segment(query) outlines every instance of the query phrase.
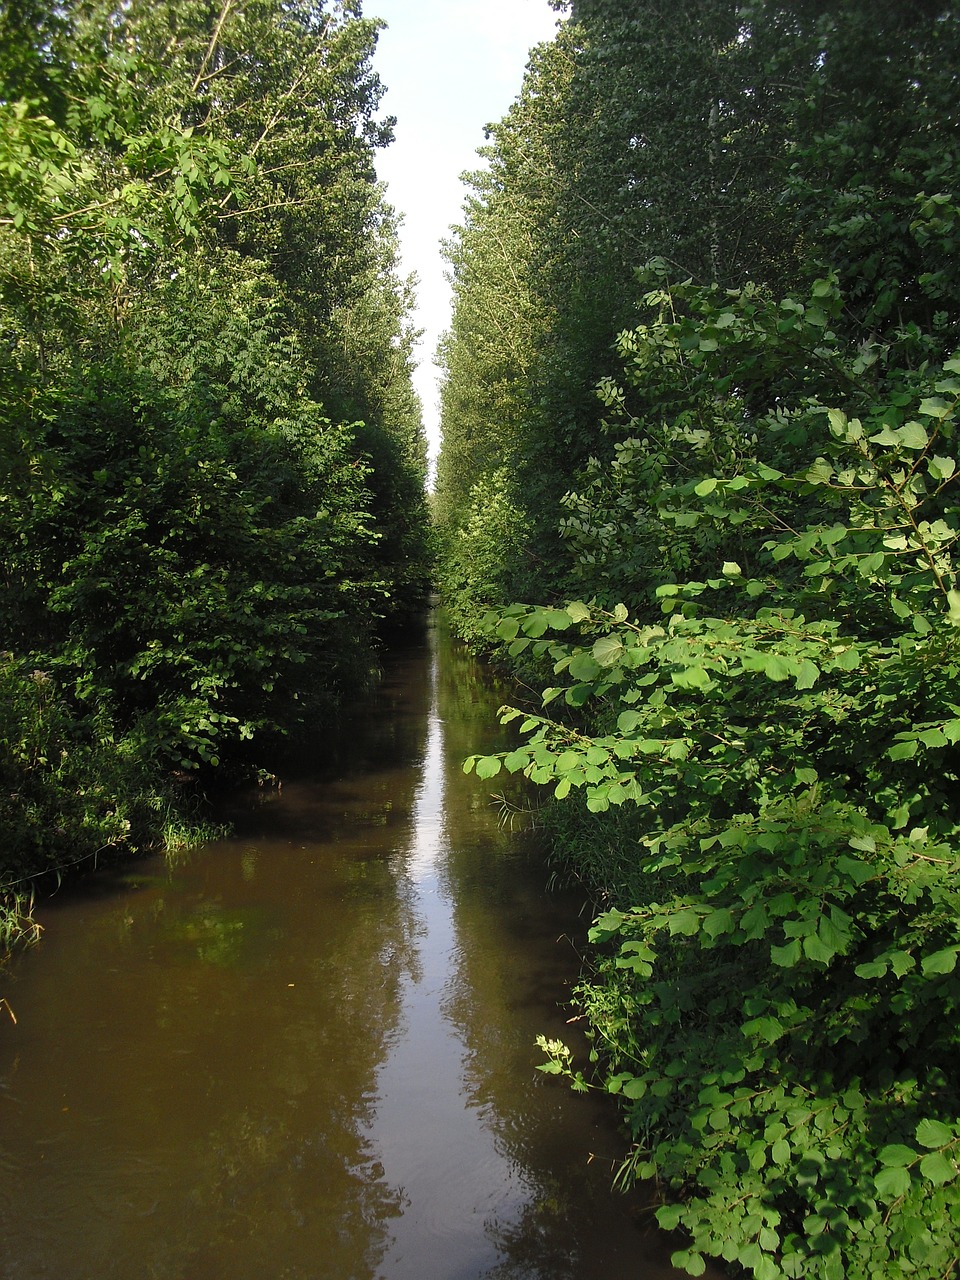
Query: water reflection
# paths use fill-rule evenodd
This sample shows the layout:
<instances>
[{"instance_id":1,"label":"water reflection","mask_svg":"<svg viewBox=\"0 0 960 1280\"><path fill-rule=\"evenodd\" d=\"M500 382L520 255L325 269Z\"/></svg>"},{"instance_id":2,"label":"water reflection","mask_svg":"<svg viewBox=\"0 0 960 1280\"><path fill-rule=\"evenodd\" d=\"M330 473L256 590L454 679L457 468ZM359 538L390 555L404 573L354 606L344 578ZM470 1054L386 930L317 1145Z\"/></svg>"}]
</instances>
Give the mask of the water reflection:
<instances>
[{"instance_id":1,"label":"water reflection","mask_svg":"<svg viewBox=\"0 0 960 1280\"><path fill-rule=\"evenodd\" d=\"M464 657L434 634L431 650L394 661L369 715L350 726L349 753L336 772L324 766L240 813L237 837L207 847L177 869L149 861L131 875L104 876L43 909L44 944L18 961L10 978L19 1023L0 1025L0 1276L6 1280L406 1280L547 1280L671 1275L662 1246L636 1229L636 1211L609 1194L609 1161L621 1143L606 1108L535 1074L534 1035L564 1031L558 999L577 968L572 944L555 940L581 927L568 900L543 895L544 873L526 842L501 831L487 797L459 768L465 753L493 748L495 696Z\"/></svg>"}]
</instances>

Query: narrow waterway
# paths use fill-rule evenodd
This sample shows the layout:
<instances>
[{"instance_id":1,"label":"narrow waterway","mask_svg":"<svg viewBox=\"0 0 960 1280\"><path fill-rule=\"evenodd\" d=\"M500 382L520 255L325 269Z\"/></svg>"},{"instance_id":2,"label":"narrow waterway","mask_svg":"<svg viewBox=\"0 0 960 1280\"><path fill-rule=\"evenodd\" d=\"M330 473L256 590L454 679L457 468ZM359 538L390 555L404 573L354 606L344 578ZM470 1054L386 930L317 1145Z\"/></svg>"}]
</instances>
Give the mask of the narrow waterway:
<instances>
[{"instance_id":1,"label":"narrow waterway","mask_svg":"<svg viewBox=\"0 0 960 1280\"><path fill-rule=\"evenodd\" d=\"M529 835L501 825L487 785L462 775L463 756L495 747L497 693L465 655L433 628L429 644L391 660L378 695L349 728L336 768L303 761L303 778L255 798L236 815L236 834L170 865L157 859L98 877L42 906L43 943L4 974L3 989L19 1020L0 1022L0 1277L9 1280L649 1280L676 1275L643 1207L609 1192L610 1170L623 1145L604 1099L578 1096L536 1071L535 1034L569 1035L561 1002L577 970L576 944L587 927L572 896L545 893L546 873Z\"/></svg>"}]
</instances>

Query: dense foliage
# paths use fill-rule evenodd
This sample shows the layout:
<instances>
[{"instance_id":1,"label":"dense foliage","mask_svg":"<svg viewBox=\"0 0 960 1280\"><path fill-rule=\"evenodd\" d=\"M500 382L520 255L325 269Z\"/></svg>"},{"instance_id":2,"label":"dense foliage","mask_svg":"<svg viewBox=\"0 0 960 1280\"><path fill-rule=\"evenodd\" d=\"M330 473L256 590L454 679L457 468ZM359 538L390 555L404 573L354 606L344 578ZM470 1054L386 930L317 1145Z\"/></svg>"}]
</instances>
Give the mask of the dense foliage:
<instances>
[{"instance_id":1,"label":"dense foliage","mask_svg":"<svg viewBox=\"0 0 960 1280\"><path fill-rule=\"evenodd\" d=\"M496 395L518 408L487 426L498 460L447 472L447 590L462 629L496 650L544 690L539 701L503 710L520 734L514 750L466 762L482 780L514 771L551 790L557 855L603 902L579 999L594 1041L592 1071L546 1040L546 1070L620 1097L634 1142L619 1177L657 1180L660 1224L686 1233L675 1261L698 1275L711 1255L757 1277L952 1276L960 1258L960 1079L957 1074L960 673L958 442L960 335L954 256L960 96L950 67L960 28L952 6L792 3L614 4L582 0L559 37L567 76L548 98L536 87L553 54L538 52L526 86L550 124L528 140L520 107L495 132L494 176L458 238L459 253L489 287L487 226L521 208L531 235L522 280L504 282L497 320L505 328L524 298L522 348ZM471 402L459 370L497 337L477 310L474 283L460 286L448 358L451 460L483 432L481 392ZM512 178L511 147L528 158L549 152L559 179L553 192Z\"/></svg>"},{"instance_id":2,"label":"dense foliage","mask_svg":"<svg viewBox=\"0 0 960 1280\"><path fill-rule=\"evenodd\" d=\"M374 179L373 157L392 127L377 116L382 89L371 65L378 28L352 3L281 3L277 0L184 0L116 5L0 6L0 546L0 648L10 696L4 701L4 847L0 887L21 892L38 872L112 847L161 840L172 800L165 776L224 763L265 764L281 739L313 730L371 678L379 635L421 606L428 579L424 441L412 374L411 285L397 276L394 217Z\"/></svg>"}]
</instances>

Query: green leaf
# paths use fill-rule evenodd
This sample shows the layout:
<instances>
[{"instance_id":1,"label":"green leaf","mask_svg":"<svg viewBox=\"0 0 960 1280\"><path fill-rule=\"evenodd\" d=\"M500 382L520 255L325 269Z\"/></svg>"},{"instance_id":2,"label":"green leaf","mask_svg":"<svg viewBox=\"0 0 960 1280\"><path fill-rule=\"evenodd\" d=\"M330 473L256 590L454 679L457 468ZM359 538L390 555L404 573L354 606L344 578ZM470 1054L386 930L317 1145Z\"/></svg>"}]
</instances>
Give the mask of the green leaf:
<instances>
[{"instance_id":1,"label":"green leaf","mask_svg":"<svg viewBox=\"0 0 960 1280\"><path fill-rule=\"evenodd\" d=\"M956 469L956 461L951 457L939 455L933 455L928 464L928 472L936 481L947 481L952 477Z\"/></svg>"},{"instance_id":2,"label":"green leaf","mask_svg":"<svg viewBox=\"0 0 960 1280\"><path fill-rule=\"evenodd\" d=\"M476 776L481 779L488 779L497 775L501 769L501 758L494 756L478 757L475 767Z\"/></svg>"},{"instance_id":3,"label":"green leaf","mask_svg":"<svg viewBox=\"0 0 960 1280\"><path fill-rule=\"evenodd\" d=\"M775 681L782 681L788 679L794 672L786 660L776 653L765 656L763 670L768 679Z\"/></svg>"},{"instance_id":4,"label":"green leaf","mask_svg":"<svg viewBox=\"0 0 960 1280\"><path fill-rule=\"evenodd\" d=\"M829 484L833 476L833 468L827 459L819 457L806 473L804 477L808 483L816 485Z\"/></svg>"},{"instance_id":5,"label":"green leaf","mask_svg":"<svg viewBox=\"0 0 960 1280\"><path fill-rule=\"evenodd\" d=\"M785 1030L781 1022L776 1017L768 1016L750 1020L742 1025L741 1032L747 1038L757 1038L768 1044L773 1044L784 1035Z\"/></svg>"},{"instance_id":6,"label":"green leaf","mask_svg":"<svg viewBox=\"0 0 960 1280\"><path fill-rule=\"evenodd\" d=\"M771 946L770 953L772 963L785 968L795 967L801 959L801 944L799 939L794 939L782 946Z\"/></svg>"},{"instance_id":7,"label":"green leaf","mask_svg":"<svg viewBox=\"0 0 960 1280\"><path fill-rule=\"evenodd\" d=\"M939 1186L953 1180L957 1175L957 1166L941 1152L932 1152L922 1159L919 1166L921 1175L935 1185Z\"/></svg>"},{"instance_id":8,"label":"green leaf","mask_svg":"<svg viewBox=\"0 0 960 1280\"><path fill-rule=\"evenodd\" d=\"M895 432L902 446L914 450L923 450L929 442L928 433L919 422L911 421L905 424Z\"/></svg>"},{"instance_id":9,"label":"green leaf","mask_svg":"<svg viewBox=\"0 0 960 1280\"><path fill-rule=\"evenodd\" d=\"M695 487L694 491L697 496L706 497L717 488L717 479L713 477L708 477L699 482Z\"/></svg>"},{"instance_id":10,"label":"green leaf","mask_svg":"<svg viewBox=\"0 0 960 1280\"><path fill-rule=\"evenodd\" d=\"M774 1142L771 1148L771 1159L774 1164L782 1167L789 1163L791 1156L791 1147L789 1142L785 1138L781 1138Z\"/></svg>"},{"instance_id":11,"label":"green leaf","mask_svg":"<svg viewBox=\"0 0 960 1280\"><path fill-rule=\"evenodd\" d=\"M810 934L803 938L802 944L804 953L810 960L818 963L827 964L832 960L837 953L837 949L829 945L817 934Z\"/></svg>"},{"instance_id":12,"label":"green leaf","mask_svg":"<svg viewBox=\"0 0 960 1280\"><path fill-rule=\"evenodd\" d=\"M942 975L952 973L956 966L958 947L949 947L924 957L921 966L924 975Z\"/></svg>"},{"instance_id":13,"label":"green leaf","mask_svg":"<svg viewBox=\"0 0 960 1280\"><path fill-rule=\"evenodd\" d=\"M733 931L734 923L731 911L725 907L711 913L704 921L703 930L709 937L714 938Z\"/></svg>"},{"instance_id":14,"label":"green leaf","mask_svg":"<svg viewBox=\"0 0 960 1280\"><path fill-rule=\"evenodd\" d=\"M942 1122L925 1117L917 1126L915 1136L919 1144L926 1148L939 1148L955 1141L956 1134L953 1128Z\"/></svg>"},{"instance_id":15,"label":"green leaf","mask_svg":"<svg viewBox=\"0 0 960 1280\"><path fill-rule=\"evenodd\" d=\"M684 1206L676 1204L662 1206L655 1211L658 1224L663 1231L675 1231L680 1223L684 1210Z\"/></svg>"},{"instance_id":16,"label":"green leaf","mask_svg":"<svg viewBox=\"0 0 960 1280\"><path fill-rule=\"evenodd\" d=\"M564 750L554 759L554 768L556 773L561 774L566 774L573 770L581 767L583 763L583 756L579 751L571 750Z\"/></svg>"},{"instance_id":17,"label":"green leaf","mask_svg":"<svg viewBox=\"0 0 960 1280\"><path fill-rule=\"evenodd\" d=\"M705 689L710 687L712 682L709 675L702 667L692 666L682 668L671 673L672 683L681 688L690 688Z\"/></svg>"},{"instance_id":18,"label":"green leaf","mask_svg":"<svg viewBox=\"0 0 960 1280\"><path fill-rule=\"evenodd\" d=\"M593 646L592 655L601 668L614 666L620 661L625 651L625 647L619 637L611 635L599 638Z\"/></svg>"},{"instance_id":19,"label":"green leaf","mask_svg":"<svg viewBox=\"0 0 960 1280\"><path fill-rule=\"evenodd\" d=\"M912 1164L917 1158L917 1152L903 1144L891 1144L882 1148L878 1154L879 1163L887 1167L902 1167Z\"/></svg>"},{"instance_id":20,"label":"green leaf","mask_svg":"<svg viewBox=\"0 0 960 1280\"><path fill-rule=\"evenodd\" d=\"M888 1203L903 1196L909 1191L911 1182L910 1173L906 1168L896 1167L882 1169L873 1180L879 1198Z\"/></svg>"},{"instance_id":21,"label":"green leaf","mask_svg":"<svg viewBox=\"0 0 960 1280\"><path fill-rule=\"evenodd\" d=\"M699 931L701 923L701 917L694 911L687 909L682 909L669 916L669 931L671 935L693 936Z\"/></svg>"},{"instance_id":22,"label":"green leaf","mask_svg":"<svg viewBox=\"0 0 960 1280\"><path fill-rule=\"evenodd\" d=\"M580 681L588 681L594 679L602 669L591 653L580 651L574 655L569 664L568 670L571 676Z\"/></svg>"},{"instance_id":23,"label":"green leaf","mask_svg":"<svg viewBox=\"0 0 960 1280\"><path fill-rule=\"evenodd\" d=\"M918 411L927 416L939 419L946 417L950 413L953 408L953 402L938 396L926 398L922 400Z\"/></svg>"},{"instance_id":24,"label":"green leaf","mask_svg":"<svg viewBox=\"0 0 960 1280\"><path fill-rule=\"evenodd\" d=\"M804 659L801 663L800 670L796 679L796 689L803 690L811 688L815 685L821 673L819 668L815 663L808 659Z\"/></svg>"}]
</instances>

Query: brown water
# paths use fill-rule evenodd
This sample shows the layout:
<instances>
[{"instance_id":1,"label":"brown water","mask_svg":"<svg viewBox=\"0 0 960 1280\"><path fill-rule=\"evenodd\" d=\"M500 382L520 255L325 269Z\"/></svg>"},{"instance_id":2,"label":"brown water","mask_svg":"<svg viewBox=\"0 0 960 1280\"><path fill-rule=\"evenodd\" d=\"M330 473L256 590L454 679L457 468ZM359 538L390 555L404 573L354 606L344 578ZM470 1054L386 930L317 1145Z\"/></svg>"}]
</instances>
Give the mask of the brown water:
<instances>
[{"instance_id":1,"label":"brown water","mask_svg":"<svg viewBox=\"0 0 960 1280\"><path fill-rule=\"evenodd\" d=\"M238 815L236 836L200 849L174 867L156 859L91 881L44 906L42 946L19 958L2 983L19 1022L0 1022L0 1278L22 1280L647 1280L674 1275L666 1242L646 1229L649 1212L609 1191L611 1165L624 1146L604 1098L582 1098L534 1070L536 1033L570 1037L561 1003L577 970L576 943L587 927L570 896L550 895L530 836L501 829L486 785L462 775L462 757L495 746L497 695L468 659L433 630L430 646L391 661L378 697L350 727L341 763L253 801Z\"/></svg>"}]
</instances>

